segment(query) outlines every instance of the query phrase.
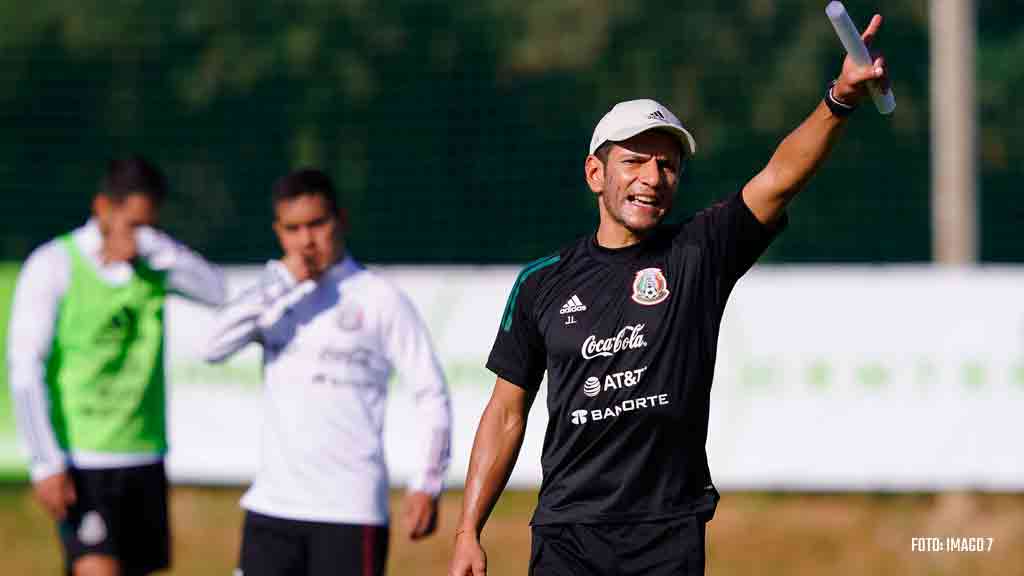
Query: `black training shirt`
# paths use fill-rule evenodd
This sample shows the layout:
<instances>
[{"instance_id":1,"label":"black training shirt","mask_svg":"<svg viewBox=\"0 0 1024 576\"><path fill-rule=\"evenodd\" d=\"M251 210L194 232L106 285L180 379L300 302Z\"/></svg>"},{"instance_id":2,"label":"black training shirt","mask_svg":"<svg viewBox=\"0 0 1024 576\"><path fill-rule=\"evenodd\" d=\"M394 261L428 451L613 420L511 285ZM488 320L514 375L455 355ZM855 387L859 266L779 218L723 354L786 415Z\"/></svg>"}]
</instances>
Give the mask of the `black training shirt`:
<instances>
[{"instance_id":1,"label":"black training shirt","mask_svg":"<svg viewBox=\"0 0 1024 576\"><path fill-rule=\"evenodd\" d=\"M599 247L594 236L583 238L554 255L532 262L522 270L509 296L487 367L501 378L529 390L536 390L547 370L549 419L542 452L543 483L532 524L627 522L650 521L714 510L718 497L710 477L705 450L717 340L722 314L732 287L769 245L786 220L770 229L759 223L738 193L679 224L661 227L639 244L616 250Z\"/></svg>"}]
</instances>

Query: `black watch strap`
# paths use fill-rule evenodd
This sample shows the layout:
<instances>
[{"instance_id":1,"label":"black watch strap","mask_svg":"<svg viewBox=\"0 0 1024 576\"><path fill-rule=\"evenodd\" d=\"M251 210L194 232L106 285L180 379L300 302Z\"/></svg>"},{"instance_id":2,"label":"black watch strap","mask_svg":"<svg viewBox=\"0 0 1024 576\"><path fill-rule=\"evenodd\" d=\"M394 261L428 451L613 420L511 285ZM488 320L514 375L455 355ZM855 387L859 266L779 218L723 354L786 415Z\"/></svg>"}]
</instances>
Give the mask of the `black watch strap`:
<instances>
[{"instance_id":1,"label":"black watch strap","mask_svg":"<svg viewBox=\"0 0 1024 576\"><path fill-rule=\"evenodd\" d=\"M834 116L842 118L848 116L855 111L857 107L840 101L835 98L833 94L833 88L836 83L836 80L832 80L828 85L825 94L824 101Z\"/></svg>"}]
</instances>

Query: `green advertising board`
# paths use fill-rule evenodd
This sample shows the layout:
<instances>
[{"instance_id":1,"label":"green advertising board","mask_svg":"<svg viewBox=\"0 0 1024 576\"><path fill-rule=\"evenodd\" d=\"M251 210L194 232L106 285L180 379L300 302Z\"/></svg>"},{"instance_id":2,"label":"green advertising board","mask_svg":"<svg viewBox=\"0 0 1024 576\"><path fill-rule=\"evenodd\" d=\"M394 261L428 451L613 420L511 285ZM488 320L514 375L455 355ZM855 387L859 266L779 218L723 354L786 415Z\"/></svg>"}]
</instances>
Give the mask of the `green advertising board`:
<instances>
[{"instance_id":1,"label":"green advertising board","mask_svg":"<svg viewBox=\"0 0 1024 576\"><path fill-rule=\"evenodd\" d=\"M8 381L7 358L7 334L14 289L20 264L12 263L0 263L0 345L3 351L0 355L0 480L18 480L26 478L25 459L21 450L19 449Z\"/></svg>"}]
</instances>

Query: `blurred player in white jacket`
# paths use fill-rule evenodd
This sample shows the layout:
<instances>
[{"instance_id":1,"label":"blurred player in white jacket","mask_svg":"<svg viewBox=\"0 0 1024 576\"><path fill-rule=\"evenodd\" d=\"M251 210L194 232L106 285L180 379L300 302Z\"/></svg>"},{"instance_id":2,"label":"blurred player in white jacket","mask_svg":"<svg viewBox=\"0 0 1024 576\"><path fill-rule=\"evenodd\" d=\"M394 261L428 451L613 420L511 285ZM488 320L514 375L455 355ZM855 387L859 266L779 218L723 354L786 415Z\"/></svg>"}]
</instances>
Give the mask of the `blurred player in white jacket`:
<instances>
[{"instance_id":1,"label":"blurred player in white jacket","mask_svg":"<svg viewBox=\"0 0 1024 576\"><path fill-rule=\"evenodd\" d=\"M415 392L418 434L408 441L422 444L421 456L403 502L402 529L414 541L435 531L438 501L449 459L450 405L446 384L426 329L412 305L396 287L361 266L345 250L346 211L338 204L330 178L318 171L306 169L281 177L273 188L274 224L284 257L269 262L260 281L221 309L206 355L209 361L220 362L252 342L263 347L265 391L262 466L241 503L246 512L238 574L246 576L313 576L321 574L383 574L388 546L388 475L385 462L383 430L388 383L393 372Z\"/></svg>"}]
</instances>

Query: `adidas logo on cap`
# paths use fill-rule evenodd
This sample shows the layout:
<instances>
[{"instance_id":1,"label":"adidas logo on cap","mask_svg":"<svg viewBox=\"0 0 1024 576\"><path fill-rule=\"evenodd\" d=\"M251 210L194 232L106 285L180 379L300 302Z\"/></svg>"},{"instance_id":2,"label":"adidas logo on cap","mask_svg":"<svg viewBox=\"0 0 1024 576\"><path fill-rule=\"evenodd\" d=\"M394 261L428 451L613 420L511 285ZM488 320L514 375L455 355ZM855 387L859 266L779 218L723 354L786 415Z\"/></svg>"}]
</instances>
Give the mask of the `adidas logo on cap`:
<instances>
[{"instance_id":1,"label":"adidas logo on cap","mask_svg":"<svg viewBox=\"0 0 1024 576\"><path fill-rule=\"evenodd\" d=\"M587 308L581 301L575 293L560 309L560 315L568 314L572 313L585 311Z\"/></svg>"},{"instance_id":2,"label":"adidas logo on cap","mask_svg":"<svg viewBox=\"0 0 1024 576\"><path fill-rule=\"evenodd\" d=\"M648 130L659 129L669 132L677 137L685 155L690 156L696 152L696 144L692 136L672 112L654 100L648 99L637 99L618 103L601 118L594 130L589 149L589 154L594 154L596 150L606 142L621 142Z\"/></svg>"}]
</instances>

